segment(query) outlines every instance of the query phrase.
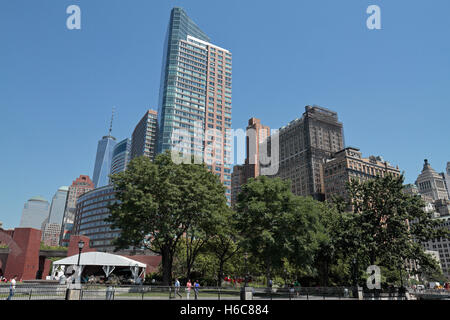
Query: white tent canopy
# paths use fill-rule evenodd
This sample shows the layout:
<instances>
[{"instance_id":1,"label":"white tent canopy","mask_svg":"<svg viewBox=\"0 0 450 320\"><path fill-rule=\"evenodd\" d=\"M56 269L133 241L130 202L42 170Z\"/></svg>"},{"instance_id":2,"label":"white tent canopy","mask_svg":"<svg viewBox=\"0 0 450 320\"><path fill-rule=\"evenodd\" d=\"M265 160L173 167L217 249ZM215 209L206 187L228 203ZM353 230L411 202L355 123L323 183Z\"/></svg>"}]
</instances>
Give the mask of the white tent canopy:
<instances>
[{"instance_id":1,"label":"white tent canopy","mask_svg":"<svg viewBox=\"0 0 450 320\"><path fill-rule=\"evenodd\" d=\"M58 260L53 262L52 273L52 278L55 278L56 269L60 269L64 270L66 266L71 266L75 268L78 264L78 258L80 267L77 271L77 277L78 281L85 266L101 266L107 277L111 274L115 267L129 267L135 281L145 272L146 264L144 263L121 256L102 252L87 252L80 255L78 254ZM139 274L140 268L142 268Z\"/></svg>"},{"instance_id":2,"label":"white tent canopy","mask_svg":"<svg viewBox=\"0 0 450 320\"><path fill-rule=\"evenodd\" d=\"M80 254L80 265L85 266L93 265L100 266L130 267L136 267L136 265L141 268L146 268L146 264L118 255L111 254L102 252L88 252ZM78 254L59 260L53 262L53 265L77 265L78 261Z\"/></svg>"}]
</instances>

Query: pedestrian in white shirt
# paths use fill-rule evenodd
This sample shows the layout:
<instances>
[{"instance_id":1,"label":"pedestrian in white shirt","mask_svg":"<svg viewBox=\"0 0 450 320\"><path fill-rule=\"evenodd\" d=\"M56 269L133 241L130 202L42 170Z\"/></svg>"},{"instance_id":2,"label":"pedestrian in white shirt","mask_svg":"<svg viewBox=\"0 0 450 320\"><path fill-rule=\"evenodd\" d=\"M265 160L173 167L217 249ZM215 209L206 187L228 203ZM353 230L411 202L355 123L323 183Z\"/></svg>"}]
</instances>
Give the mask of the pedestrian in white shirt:
<instances>
[{"instance_id":1,"label":"pedestrian in white shirt","mask_svg":"<svg viewBox=\"0 0 450 320\"><path fill-rule=\"evenodd\" d=\"M16 281L17 275L14 275L12 279L11 280L10 288L10 292L8 297L7 300L11 300L14 295L16 287Z\"/></svg>"}]
</instances>

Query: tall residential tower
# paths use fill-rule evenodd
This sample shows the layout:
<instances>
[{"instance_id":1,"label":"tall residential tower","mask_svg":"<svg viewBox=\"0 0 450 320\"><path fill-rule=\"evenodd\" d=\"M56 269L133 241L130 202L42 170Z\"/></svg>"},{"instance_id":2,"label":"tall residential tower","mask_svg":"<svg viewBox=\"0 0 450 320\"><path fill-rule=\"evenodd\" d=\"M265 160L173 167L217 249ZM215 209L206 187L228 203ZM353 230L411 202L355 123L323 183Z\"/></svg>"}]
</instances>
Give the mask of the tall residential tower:
<instances>
[{"instance_id":1,"label":"tall residential tower","mask_svg":"<svg viewBox=\"0 0 450 320\"><path fill-rule=\"evenodd\" d=\"M172 10L164 47L158 113L159 132L158 139L158 154L167 150L177 151L185 156L195 156L206 163L210 171L217 175L227 188L226 194L228 201L231 201L231 134L227 134L227 129L231 129L232 87L232 56L230 51L212 44L209 38L187 15L183 9L176 7Z\"/></svg>"},{"instance_id":2,"label":"tall residential tower","mask_svg":"<svg viewBox=\"0 0 450 320\"><path fill-rule=\"evenodd\" d=\"M148 110L136 126L134 130L132 135L131 148L131 159L141 156L145 156L153 160L156 155L156 143L158 128L157 121L158 113L154 110Z\"/></svg>"}]
</instances>

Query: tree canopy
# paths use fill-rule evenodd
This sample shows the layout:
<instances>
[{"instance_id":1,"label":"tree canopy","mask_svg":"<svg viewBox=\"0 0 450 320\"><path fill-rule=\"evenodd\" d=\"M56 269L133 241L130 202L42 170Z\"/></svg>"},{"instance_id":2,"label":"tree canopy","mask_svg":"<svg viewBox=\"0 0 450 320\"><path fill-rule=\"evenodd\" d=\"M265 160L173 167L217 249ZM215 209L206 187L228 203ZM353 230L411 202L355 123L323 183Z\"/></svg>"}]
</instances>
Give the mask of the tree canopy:
<instances>
[{"instance_id":1,"label":"tree canopy","mask_svg":"<svg viewBox=\"0 0 450 320\"><path fill-rule=\"evenodd\" d=\"M153 163L148 157L139 157L134 159L129 163L126 171L113 175L111 180L115 187L117 201L110 208L111 214L108 221L112 223L112 227L120 229L121 233L115 243L117 249L133 246L147 248L162 255L163 283L168 285L171 281L172 264L178 241L187 233L195 229L197 233L213 234L220 219L220 214L226 206L225 190L219 179L202 164L175 164L172 160L169 152L157 156Z\"/></svg>"}]
</instances>

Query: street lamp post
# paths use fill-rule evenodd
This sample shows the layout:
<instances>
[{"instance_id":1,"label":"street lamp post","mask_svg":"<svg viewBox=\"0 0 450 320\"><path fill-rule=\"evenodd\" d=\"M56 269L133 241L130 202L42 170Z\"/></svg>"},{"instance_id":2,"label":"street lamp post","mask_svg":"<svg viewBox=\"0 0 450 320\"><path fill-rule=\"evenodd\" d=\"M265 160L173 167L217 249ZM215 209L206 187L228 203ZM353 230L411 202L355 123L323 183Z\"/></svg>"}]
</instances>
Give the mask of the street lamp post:
<instances>
[{"instance_id":1,"label":"street lamp post","mask_svg":"<svg viewBox=\"0 0 450 320\"><path fill-rule=\"evenodd\" d=\"M357 262L356 258L353 258L353 284L354 286L353 291L353 295L354 297L358 297L358 271Z\"/></svg>"},{"instance_id":2,"label":"street lamp post","mask_svg":"<svg viewBox=\"0 0 450 320\"><path fill-rule=\"evenodd\" d=\"M85 243L83 242L85 241L80 240L78 243L79 252L77 266L77 274L78 272L81 278L81 273L79 271L80 265L80 261L81 253Z\"/></svg>"},{"instance_id":3,"label":"street lamp post","mask_svg":"<svg viewBox=\"0 0 450 320\"><path fill-rule=\"evenodd\" d=\"M85 241L80 240L78 243L79 253L78 258L77 267L79 267L80 261L80 259L81 253L85 243L83 242Z\"/></svg>"}]
</instances>

